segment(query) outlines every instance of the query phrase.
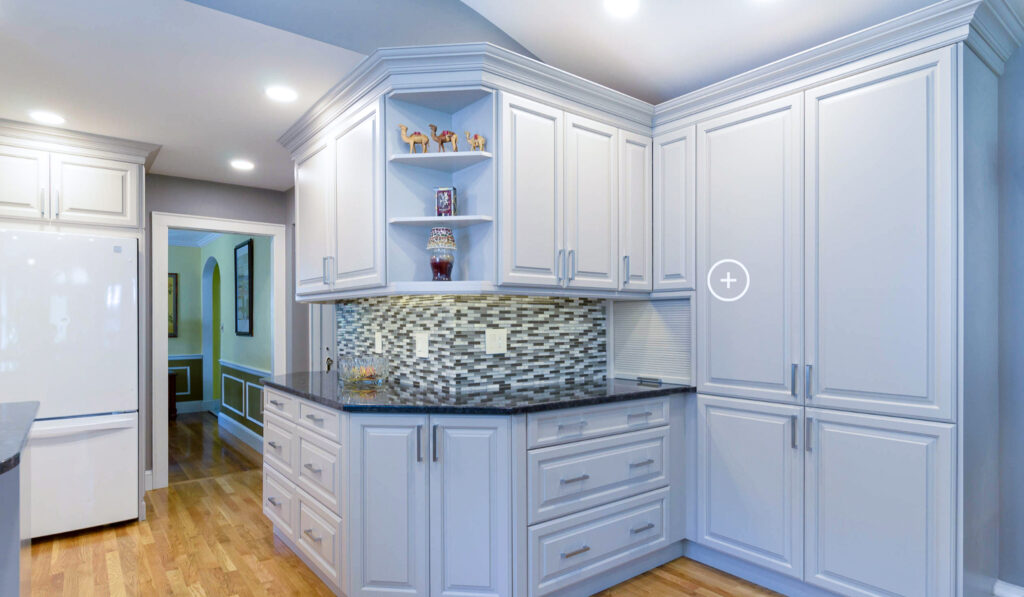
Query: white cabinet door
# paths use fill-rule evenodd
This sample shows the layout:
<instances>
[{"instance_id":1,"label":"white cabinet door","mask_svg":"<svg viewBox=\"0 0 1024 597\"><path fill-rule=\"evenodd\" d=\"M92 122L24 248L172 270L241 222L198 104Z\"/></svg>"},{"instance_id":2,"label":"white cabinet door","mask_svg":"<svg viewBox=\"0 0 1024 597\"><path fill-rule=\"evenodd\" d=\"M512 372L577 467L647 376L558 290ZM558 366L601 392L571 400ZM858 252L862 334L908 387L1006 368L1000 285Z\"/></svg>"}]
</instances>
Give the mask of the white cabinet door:
<instances>
[{"instance_id":1,"label":"white cabinet door","mask_svg":"<svg viewBox=\"0 0 1024 597\"><path fill-rule=\"evenodd\" d=\"M954 594L955 479L954 470L954 429L953 425L814 409L805 410L808 418L806 496L806 582L846 595L887 595L943 597Z\"/></svg>"},{"instance_id":2,"label":"white cabinet door","mask_svg":"<svg viewBox=\"0 0 1024 597\"><path fill-rule=\"evenodd\" d=\"M360 414L350 416L350 515L348 523L350 535L348 556L351 567L351 594L366 596L373 595L428 595L428 522L426 416L389 414L378 415Z\"/></svg>"},{"instance_id":3,"label":"white cabinet door","mask_svg":"<svg viewBox=\"0 0 1024 597\"><path fill-rule=\"evenodd\" d=\"M745 400L720 398L698 395L698 542L723 552L781 573L800 578L803 567L803 477L804 459L799 436L802 429L802 407Z\"/></svg>"},{"instance_id":4,"label":"white cabinet door","mask_svg":"<svg viewBox=\"0 0 1024 597\"><path fill-rule=\"evenodd\" d=\"M511 596L511 491L510 418L504 417L455 415L451 416L431 416L430 519L430 594L436 596Z\"/></svg>"},{"instance_id":5,"label":"white cabinet door","mask_svg":"<svg viewBox=\"0 0 1024 597\"><path fill-rule=\"evenodd\" d=\"M806 162L806 362L812 366L808 405L946 420L953 420L956 389L956 226L955 85L951 82L954 46L928 53L807 91Z\"/></svg>"},{"instance_id":6,"label":"white cabinet door","mask_svg":"<svg viewBox=\"0 0 1024 597\"><path fill-rule=\"evenodd\" d=\"M364 288L384 285L386 280L385 257L385 232L383 152L383 135L380 124L378 106L375 104L349 117L333 137L336 155L336 204L334 215L336 230L333 255L335 260L333 286L335 290Z\"/></svg>"},{"instance_id":7,"label":"white cabinet door","mask_svg":"<svg viewBox=\"0 0 1024 597\"><path fill-rule=\"evenodd\" d=\"M39 219L47 219L49 210L49 153L42 151L0 145L0 217Z\"/></svg>"},{"instance_id":8,"label":"white cabinet door","mask_svg":"<svg viewBox=\"0 0 1024 597\"><path fill-rule=\"evenodd\" d=\"M798 94L750 107L698 125L697 159L698 283L698 310L697 331L699 362L697 387L701 393L799 403L797 367L802 359L802 162L802 95Z\"/></svg>"},{"instance_id":9,"label":"white cabinet door","mask_svg":"<svg viewBox=\"0 0 1024 597\"><path fill-rule=\"evenodd\" d=\"M696 215L695 211L696 173L695 127L690 127L660 135L654 139L653 240L653 287L655 291L691 290L695 288Z\"/></svg>"},{"instance_id":10,"label":"white cabinet door","mask_svg":"<svg viewBox=\"0 0 1024 597\"><path fill-rule=\"evenodd\" d=\"M139 223L139 209L141 165L96 158L62 154L50 154L51 215L55 221L88 224L138 227Z\"/></svg>"},{"instance_id":11,"label":"white cabinet door","mask_svg":"<svg viewBox=\"0 0 1024 597\"><path fill-rule=\"evenodd\" d=\"M648 292L652 291L652 211L653 207L652 184L652 138L620 130L619 135L619 218L620 290L627 291Z\"/></svg>"},{"instance_id":12,"label":"white cabinet door","mask_svg":"<svg viewBox=\"0 0 1024 597\"><path fill-rule=\"evenodd\" d=\"M565 197L567 273L565 277L568 287L617 290L619 282L618 220L618 163L617 128L571 114L565 114Z\"/></svg>"},{"instance_id":13,"label":"white cabinet door","mask_svg":"<svg viewBox=\"0 0 1024 597\"><path fill-rule=\"evenodd\" d=\"M502 117L500 162L501 166L500 200L502 218L500 222L500 268L502 284L512 285L557 287L562 284L565 262L563 224L563 111L502 92Z\"/></svg>"},{"instance_id":14,"label":"white cabinet door","mask_svg":"<svg viewBox=\"0 0 1024 597\"><path fill-rule=\"evenodd\" d=\"M296 294L303 295L330 291L329 259L328 254L332 241L330 231L333 214L332 206L334 199L333 148L324 143L315 147L304 157L297 161L295 169L295 198L296 220L295 247Z\"/></svg>"}]
</instances>

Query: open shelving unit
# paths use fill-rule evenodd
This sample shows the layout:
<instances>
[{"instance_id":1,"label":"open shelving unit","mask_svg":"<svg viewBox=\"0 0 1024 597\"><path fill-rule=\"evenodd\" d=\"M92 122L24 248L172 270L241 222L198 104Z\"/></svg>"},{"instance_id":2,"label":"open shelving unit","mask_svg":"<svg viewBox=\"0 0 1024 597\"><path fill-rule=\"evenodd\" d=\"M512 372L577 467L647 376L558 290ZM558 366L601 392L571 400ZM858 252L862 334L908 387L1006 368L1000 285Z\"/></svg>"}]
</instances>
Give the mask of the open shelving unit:
<instances>
[{"instance_id":1,"label":"open shelving unit","mask_svg":"<svg viewBox=\"0 0 1024 597\"><path fill-rule=\"evenodd\" d=\"M461 151L457 152L447 151L440 152L392 154L388 161L392 163L398 163L452 173L482 161L491 159L493 155L489 152L483 151Z\"/></svg>"},{"instance_id":2,"label":"open shelving unit","mask_svg":"<svg viewBox=\"0 0 1024 597\"><path fill-rule=\"evenodd\" d=\"M388 224L398 226L428 226L433 227L444 226L452 228L460 228L480 224L493 223L493 217L489 216L478 216L474 215L466 216L458 216L429 216L397 217L389 219Z\"/></svg>"}]
</instances>

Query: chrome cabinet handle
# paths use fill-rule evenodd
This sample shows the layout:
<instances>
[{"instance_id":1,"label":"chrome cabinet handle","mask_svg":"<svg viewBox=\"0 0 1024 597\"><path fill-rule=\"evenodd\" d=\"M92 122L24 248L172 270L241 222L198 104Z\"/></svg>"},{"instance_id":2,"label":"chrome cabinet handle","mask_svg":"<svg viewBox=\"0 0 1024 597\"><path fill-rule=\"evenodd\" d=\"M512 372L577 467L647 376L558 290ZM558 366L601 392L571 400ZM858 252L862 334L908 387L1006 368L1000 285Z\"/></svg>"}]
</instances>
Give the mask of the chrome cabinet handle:
<instances>
[{"instance_id":1,"label":"chrome cabinet handle","mask_svg":"<svg viewBox=\"0 0 1024 597\"><path fill-rule=\"evenodd\" d=\"M568 281L572 281L575 280L576 274L576 265L577 267L576 258L576 253L575 249L569 250L569 257L571 261L571 268L569 272L569 276Z\"/></svg>"},{"instance_id":2,"label":"chrome cabinet handle","mask_svg":"<svg viewBox=\"0 0 1024 597\"><path fill-rule=\"evenodd\" d=\"M564 249L559 249L556 255L556 261L555 266L557 283L561 285L564 275L565 268L564 255Z\"/></svg>"},{"instance_id":3,"label":"chrome cabinet handle","mask_svg":"<svg viewBox=\"0 0 1024 597\"><path fill-rule=\"evenodd\" d=\"M641 418L647 419L653 416L653 412L649 411L638 413L631 413L627 414L627 421L632 418L639 417L643 417Z\"/></svg>"},{"instance_id":4,"label":"chrome cabinet handle","mask_svg":"<svg viewBox=\"0 0 1024 597\"><path fill-rule=\"evenodd\" d=\"M590 474L583 474L573 478L565 479L561 479L560 482L562 484L570 484L584 481L590 478Z\"/></svg>"},{"instance_id":5,"label":"chrome cabinet handle","mask_svg":"<svg viewBox=\"0 0 1024 597\"><path fill-rule=\"evenodd\" d=\"M630 463L628 467L633 468L644 466L655 463L655 461L653 458L649 458L638 462Z\"/></svg>"},{"instance_id":6,"label":"chrome cabinet handle","mask_svg":"<svg viewBox=\"0 0 1024 597\"><path fill-rule=\"evenodd\" d=\"M55 217L59 218L60 214L61 206L60 198L58 189L54 189L53 191L55 202Z\"/></svg>"},{"instance_id":7,"label":"chrome cabinet handle","mask_svg":"<svg viewBox=\"0 0 1024 597\"><path fill-rule=\"evenodd\" d=\"M280 501L275 498L275 497L271 496L267 498L267 500L272 506L276 507L280 507L281 505Z\"/></svg>"},{"instance_id":8,"label":"chrome cabinet handle","mask_svg":"<svg viewBox=\"0 0 1024 597\"><path fill-rule=\"evenodd\" d=\"M41 216L45 217L45 207L46 189L41 187L40 192L40 210Z\"/></svg>"},{"instance_id":9,"label":"chrome cabinet handle","mask_svg":"<svg viewBox=\"0 0 1024 597\"><path fill-rule=\"evenodd\" d=\"M307 413L306 418L318 424L323 422L325 420L322 418L312 414L308 414Z\"/></svg>"},{"instance_id":10,"label":"chrome cabinet handle","mask_svg":"<svg viewBox=\"0 0 1024 597\"><path fill-rule=\"evenodd\" d=\"M322 283L327 286L328 282L327 261L328 257L322 257Z\"/></svg>"},{"instance_id":11,"label":"chrome cabinet handle","mask_svg":"<svg viewBox=\"0 0 1024 597\"><path fill-rule=\"evenodd\" d=\"M652 523L648 523L644 525L636 528L630 529L630 534L638 534L643 532L654 528L656 526Z\"/></svg>"},{"instance_id":12,"label":"chrome cabinet handle","mask_svg":"<svg viewBox=\"0 0 1024 597\"><path fill-rule=\"evenodd\" d=\"M322 537L318 537L313 534L313 530L311 529L307 529L302 532L307 536L313 541L317 543L319 543L322 541Z\"/></svg>"},{"instance_id":13,"label":"chrome cabinet handle","mask_svg":"<svg viewBox=\"0 0 1024 597\"><path fill-rule=\"evenodd\" d=\"M590 551L591 547L585 545L577 549L566 553L566 552L561 553L561 557L564 559L570 558Z\"/></svg>"},{"instance_id":14,"label":"chrome cabinet handle","mask_svg":"<svg viewBox=\"0 0 1024 597\"><path fill-rule=\"evenodd\" d=\"M806 451L811 452L812 450L812 441L813 419L812 417L808 417L805 422L805 447Z\"/></svg>"},{"instance_id":15,"label":"chrome cabinet handle","mask_svg":"<svg viewBox=\"0 0 1024 597\"><path fill-rule=\"evenodd\" d=\"M281 447L279 444L274 441L270 440L272 441L268 441L268 445L272 448L276 450L280 449Z\"/></svg>"},{"instance_id":16,"label":"chrome cabinet handle","mask_svg":"<svg viewBox=\"0 0 1024 597\"><path fill-rule=\"evenodd\" d=\"M422 433L423 425L416 425L416 458L417 462L422 462L423 458L422 453Z\"/></svg>"},{"instance_id":17,"label":"chrome cabinet handle","mask_svg":"<svg viewBox=\"0 0 1024 597\"><path fill-rule=\"evenodd\" d=\"M796 388L797 380L797 373L798 365L795 363L793 363L791 369L791 395L796 398L797 394L797 386Z\"/></svg>"},{"instance_id":18,"label":"chrome cabinet handle","mask_svg":"<svg viewBox=\"0 0 1024 597\"><path fill-rule=\"evenodd\" d=\"M630 281L630 258L627 254L623 257L624 265L624 269L625 271L623 281L623 285L627 285Z\"/></svg>"},{"instance_id":19,"label":"chrome cabinet handle","mask_svg":"<svg viewBox=\"0 0 1024 597\"><path fill-rule=\"evenodd\" d=\"M812 396L811 388L812 372L812 365L808 363L805 367L805 377L804 381L805 389L804 387L805 395L807 400L811 400Z\"/></svg>"},{"instance_id":20,"label":"chrome cabinet handle","mask_svg":"<svg viewBox=\"0 0 1024 597\"><path fill-rule=\"evenodd\" d=\"M306 463L303 467L315 474L319 474L322 472L322 468L316 468L313 464L309 463Z\"/></svg>"},{"instance_id":21,"label":"chrome cabinet handle","mask_svg":"<svg viewBox=\"0 0 1024 597\"><path fill-rule=\"evenodd\" d=\"M791 447L795 449L798 447L797 442L797 433L798 419L797 415L791 415Z\"/></svg>"},{"instance_id":22,"label":"chrome cabinet handle","mask_svg":"<svg viewBox=\"0 0 1024 597\"><path fill-rule=\"evenodd\" d=\"M271 400L270 398L269 403L278 408L282 408L284 407L284 403L280 401L272 399Z\"/></svg>"},{"instance_id":23,"label":"chrome cabinet handle","mask_svg":"<svg viewBox=\"0 0 1024 597\"><path fill-rule=\"evenodd\" d=\"M440 425L434 425L432 429L432 458L435 463L439 460L439 448L438 450L439 443L438 434Z\"/></svg>"},{"instance_id":24,"label":"chrome cabinet handle","mask_svg":"<svg viewBox=\"0 0 1024 597\"><path fill-rule=\"evenodd\" d=\"M587 421L585 420L569 423L562 423L558 424L557 428L559 431L572 427L580 427L580 432L582 432L582 428L587 426Z\"/></svg>"}]
</instances>

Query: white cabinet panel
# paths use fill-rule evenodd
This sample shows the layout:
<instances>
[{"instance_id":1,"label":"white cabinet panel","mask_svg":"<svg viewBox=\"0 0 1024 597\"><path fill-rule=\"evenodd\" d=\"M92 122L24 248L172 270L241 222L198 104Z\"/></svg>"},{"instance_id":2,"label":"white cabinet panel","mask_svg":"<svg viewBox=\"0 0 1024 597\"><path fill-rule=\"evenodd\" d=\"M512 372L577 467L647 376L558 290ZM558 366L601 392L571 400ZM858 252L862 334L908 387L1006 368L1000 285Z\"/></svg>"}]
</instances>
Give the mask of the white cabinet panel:
<instances>
[{"instance_id":1,"label":"white cabinet panel","mask_svg":"<svg viewBox=\"0 0 1024 597\"><path fill-rule=\"evenodd\" d=\"M351 502L349 526L350 532L351 591L357 595L428 595L428 581L428 510L426 446L424 440L426 416L390 414L378 415L360 415L350 417L351 425Z\"/></svg>"},{"instance_id":2,"label":"white cabinet panel","mask_svg":"<svg viewBox=\"0 0 1024 597\"><path fill-rule=\"evenodd\" d=\"M802 426L802 407L698 395L698 462L697 485L698 521L697 540L702 544L781 573L800 578L803 566L803 457L798 436Z\"/></svg>"},{"instance_id":3,"label":"white cabinet panel","mask_svg":"<svg viewBox=\"0 0 1024 597\"><path fill-rule=\"evenodd\" d=\"M652 211L653 207L652 184L652 138L619 130L619 216L620 291L650 292L652 288Z\"/></svg>"},{"instance_id":4,"label":"white cabinet panel","mask_svg":"<svg viewBox=\"0 0 1024 597\"><path fill-rule=\"evenodd\" d=\"M806 240L806 363L813 365L809 401L816 406L951 420L956 386L955 310L956 224L953 87L950 81L954 47L928 53L807 91Z\"/></svg>"},{"instance_id":5,"label":"white cabinet panel","mask_svg":"<svg viewBox=\"0 0 1024 597\"><path fill-rule=\"evenodd\" d=\"M802 127L802 95L796 95L761 104L698 125L697 217L700 227L697 258L698 264L698 390L703 393L798 403L795 368L802 358Z\"/></svg>"},{"instance_id":6,"label":"white cabinet panel","mask_svg":"<svg viewBox=\"0 0 1024 597\"><path fill-rule=\"evenodd\" d=\"M325 143L316 147L303 159L298 160L295 168L296 250L296 294L301 295L328 291L330 287L328 253L332 244L331 230L334 196L333 147Z\"/></svg>"},{"instance_id":7,"label":"white cabinet panel","mask_svg":"<svg viewBox=\"0 0 1024 597\"><path fill-rule=\"evenodd\" d=\"M511 449L508 417L430 416L431 431L430 510L430 574L431 596L511 596L511 520L507 513L511 511Z\"/></svg>"},{"instance_id":8,"label":"white cabinet panel","mask_svg":"<svg viewBox=\"0 0 1024 597\"><path fill-rule=\"evenodd\" d=\"M695 127L688 127L678 131L661 135L654 139L653 240L653 290L689 290L695 288L696 215L695 210L696 172Z\"/></svg>"},{"instance_id":9,"label":"white cabinet panel","mask_svg":"<svg viewBox=\"0 0 1024 597\"><path fill-rule=\"evenodd\" d=\"M808 419L806 497L806 581L845 595L889 595L943 597L954 593L954 429L952 425L814 409L806 409Z\"/></svg>"},{"instance_id":10,"label":"white cabinet panel","mask_svg":"<svg viewBox=\"0 0 1024 597\"><path fill-rule=\"evenodd\" d=\"M351 116L333 138L336 157L336 198L335 219L333 285L336 290L364 288L384 285L386 279L385 260L385 225L383 159L383 134L380 127L378 106L374 105Z\"/></svg>"},{"instance_id":11,"label":"white cabinet panel","mask_svg":"<svg viewBox=\"0 0 1024 597\"><path fill-rule=\"evenodd\" d=\"M96 158L52 153L50 178L51 190L51 214L54 219L61 222L127 226L139 226L139 208L141 165Z\"/></svg>"},{"instance_id":12,"label":"white cabinet panel","mask_svg":"<svg viewBox=\"0 0 1024 597\"><path fill-rule=\"evenodd\" d=\"M558 287L564 275L563 228L563 115L563 111L502 92L502 117L500 162L501 168L500 198L502 218L500 222L501 250L501 284Z\"/></svg>"},{"instance_id":13,"label":"white cabinet panel","mask_svg":"<svg viewBox=\"0 0 1024 597\"><path fill-rule=\"evenodd\" d=\"M10 217L36 219L46 219L49 211L49 153L42 151L0 145L0 217Z\"/></svg>"},{"instance_id":14,"label":"white cabinet panel","mask_svg":"<svg viewBox=\"0 0 1024 597\"><path fill-rule=\"evenodd\" d=\"M571 114L565 114L566 141L565 146L565 184L567 285L571 288L617 289L619 276L618 225L618 165L617 128Z\"/></svg>"}]
</instances>

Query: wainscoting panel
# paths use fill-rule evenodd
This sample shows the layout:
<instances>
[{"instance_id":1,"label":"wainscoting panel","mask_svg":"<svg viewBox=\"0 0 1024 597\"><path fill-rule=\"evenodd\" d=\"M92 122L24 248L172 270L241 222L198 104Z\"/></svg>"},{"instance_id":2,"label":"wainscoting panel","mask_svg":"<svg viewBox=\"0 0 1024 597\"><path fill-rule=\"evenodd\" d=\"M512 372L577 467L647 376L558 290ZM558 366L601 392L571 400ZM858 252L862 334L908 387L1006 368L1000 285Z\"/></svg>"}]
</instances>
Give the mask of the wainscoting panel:
<instances>
[{"instance_id":1,"label":"wainscoting panel","mask_svg":"<svg viewBox=\"0 0 1024 597\"><path fill-rule=\"evenodd\" d=\"M227 417L262 437L263 424L262 397L262 386L260 379L271 376L269 372L254 369L226 361L220 360L221 404L221 414Z\"/></svg>"},{"instance_id":2,"label":"wainscoting panel","mask_svg":"<svg viewBox=\"0 0 1024 597\"><path fill-rule=\"evenodd\" d=\"M203 400L202 364L203 360L202 355L168 355L168 373L176 373L175 402L179 403Z\"/></svg>"}]
</instances>

